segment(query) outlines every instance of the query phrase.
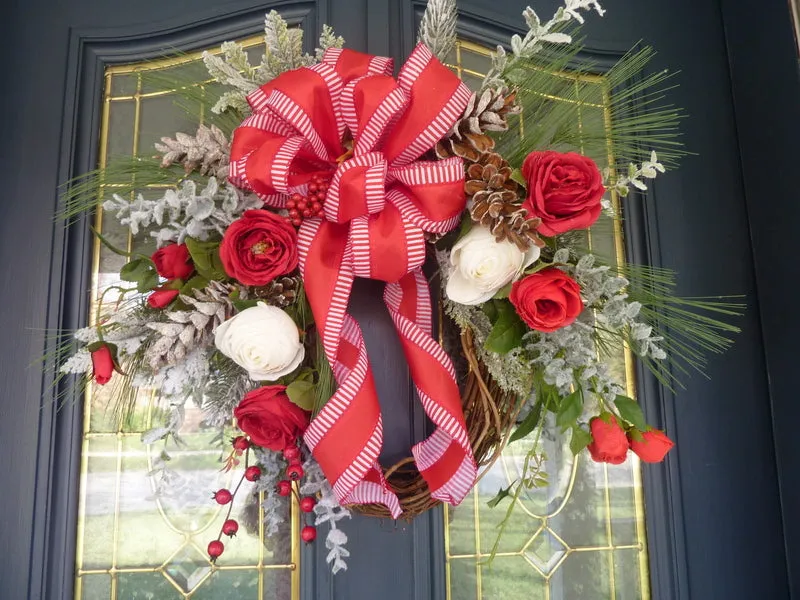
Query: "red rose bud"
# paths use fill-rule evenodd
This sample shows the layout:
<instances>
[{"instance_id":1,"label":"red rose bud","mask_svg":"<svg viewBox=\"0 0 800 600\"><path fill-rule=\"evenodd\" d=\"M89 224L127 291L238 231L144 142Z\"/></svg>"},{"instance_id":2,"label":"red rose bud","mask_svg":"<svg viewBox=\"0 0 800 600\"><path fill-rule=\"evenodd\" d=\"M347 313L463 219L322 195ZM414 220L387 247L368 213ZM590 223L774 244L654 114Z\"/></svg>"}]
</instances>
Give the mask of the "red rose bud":
<instances>
[{"instance_id":1,"label":"red rose bud","mask_svg":"<svg viewBox=\"0 0 800 600\"><path fill-rule=\"evenodd\" d=\"M294 481L298 481L302 478L304 474L304 470L300 464L290 464L286 471L287 476L290 480Z\"/></svg>"},{"instance_id":2,"label":"red rose bud","mask_svg":"<svg viewBox=\"0 0 800 600\"><path fill-rule=\"evenodd\" d=\"M602 181L602 176L596 164L590 159L574 152L562 153L551 151L529 153L522 166L522 173L527 182L528 195L522 206L528 210L528 217L542 219L537 231L546 236L551 236L577 229L586 229L597 220L601 212L601 199L605 191Z\"/></svg>"},{"instance_id":3,"label":"red rose bud","mask_svg":"<svg viewBox=\"0 0 800 600\"><path fill-rule=\"evenodd\" d=\"M228 519L223 523L222 530L223 534L231 537L235 535L238 531L239 526L238 522L234 519Z\"/></svg>"},{"instance_id":4,"label":"red rose bud","mask_svg":"<svg viewBox=\"0 0 800 600\"><path fill-rule=\"evenodd\" d=\"M194 270L189 251L185 244L171 244L156 251L151 257L157 271L160 276L166 279L188 279Z\"/></svg>"},{"instance_id":5,"label":"red rose bud","mask_svg":"<svg viewBox=\"0 0 800 600\"><path fill-rule=\"evenodd\" d=\"M276 385L261 387L246 394L234 411L238 427L249 436L252 443L274 451L281 451L288 446L296 444L297 439L309 425L309 414L292 402L285 393L285 386Z\"/></svg>"},{"instance_id":6,"label":"red rose bud","mask_svg":"<svg viewBox=\"0 0 800 600\"><path fill-rule=\"evenodd\" d=\"M307 513L311 512L316 504L316 500L313 497L308 496L301 498L299 505L302 511Z\"/></svg>"},{"instance_id":7,"label":"red rose bud","mask_svg":"<svg viewBox=\"0 0 800 600\"><path fill-rule=\"evenodd\" d=\"M662 462L667 454L674 445L674 442L661 431L657 430L649 430L641 434L643 439L640 441L630 438L630 445L631 449L643 462L652 463Z\"/></svg>"},{"instance_id":8,"label":"red rose bud","mask_svg":"<svg viewBox=\"0 0 800 600\"><path fill-rule=\"evenodd\" d=\"M96 383L100 385L104 385L110 381L113 372L115 368L113 355L108 345L103 345L91 352L91 356L93 369L93 377Z\"/></svg>"},{"instance_id":9,"label":"red rose bud","mask_svg":"<svg viewBox=\"0 0 800 600\"><path fill-rule=\"evenodd\" d=\"M624 430L612 415L608 423L598 416L590 420L590 428L593 440L587 447L592 459L597 462L604 462L614 464L620 464L625 462L629 446L629 442Z\"/></svg>"},{"instance_id":10,"label":"red rose bud","mask_svg":"<svg viewBox=\"0 0 800 600\"><path fill-rule=\"evenodd\" d=\"M241 451L245 451L250 447L250 443L248 439L244 436L236 436L232 441L232 445L234 449Z\"/></svg>"},{"instance_id":11,"label":"red rose bud","mask_svg":"<svg viewBox=\"0 0 800 600\"><path fill-rule=\"evenodd\" d=\"M232 499L232 493L227 489L221 489L214 493L213 498L218 504L223 505L230 503Z\"/></svg>"},{"instance_id":12,"label":"red rose bud","mask_svg":"<svg viewBox=\"0 0 800 600\"><path fill-rule=\"evenodd\" d=\"M244 476L247 480L252 482L258 480L262 473L261 469L256 465L248 467L245 471Z\"/></svg>"},{"instance_id":13,"label":"red rose bud","mask_svg":"<svg viewBox=\"0 0 800 600\"><path fill-rule=\"evenodd\" d=\"M297 461L300 457L300 452L297 446L289 446L283 450L283 454L286 459L291 463Z\"/></svg>"},{"instance_id":14,"label":"red rose bud","mask_svg":"<svg viewBox=\"0 0 800 600\"><path fill-rule=\"evenodd\" d=\"M267 284L278 276L294 271L298 264L298 249L296 232L284 218L266 210L249 210L244 212L241 218L233 222L225 232L220 247L220 257L224 270L229 276L246 285L261 286Z\"/></svg>"},{"instance_id":15,"label":"red rose bud","mask_svg":"<svg viewBox=\"0 0 800 600\"><path fill-rule=\"evenodd\" d=\"M210 542L207 549L208 554L212 561L212 562L222 554L224 550L224 546L222 542L218 540L213 540L215 541Z\"/></svg>"},{"instance_id":16,"label":"red rose bud","mask_svg":"<svg viewBox=\"0 0 800 600\"><path fill-rule=\"evenodd\" d=\"M584 306L580 294L580 287L572 278L558 268L550 267L519 280L513 284L509 297L518 314L531 329L544 332L552 332L573 323L583 310Z\"/></svg>"},{"instance_id":17,"label":"red rose bud","mask_svg":"<svg viewBox=\"0 0 800 600\"><path fill-rule=\"evenodd\" d=\"M170 289L158 288L149 295L147 302L150 307L157 309L163 309L173 302L180 292L176 289Z\"/></svg>"},{"instance_id":18,"label":"red rose bud","mask_svg":"<svg viewBox=\"0 0 800 600\"><path fill-rule=\"evenodd\" d=\"M317 532L315 526L305 526L301 531L301 537L304 542L309 543L313 542L317 536Z\"/></svg>"}]
</instances>

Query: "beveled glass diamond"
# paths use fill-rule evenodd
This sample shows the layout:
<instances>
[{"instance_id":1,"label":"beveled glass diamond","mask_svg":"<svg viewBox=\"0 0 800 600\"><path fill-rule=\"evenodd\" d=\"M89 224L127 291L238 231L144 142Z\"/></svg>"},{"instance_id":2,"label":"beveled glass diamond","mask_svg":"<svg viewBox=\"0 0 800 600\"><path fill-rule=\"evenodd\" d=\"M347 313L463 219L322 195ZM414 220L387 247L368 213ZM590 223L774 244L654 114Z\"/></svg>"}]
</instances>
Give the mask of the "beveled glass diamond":
<instances>
[{"instance_id":1,"label":"beveled glass diamond","mask_svg":"<svg viewBox=\"0 0 800 600\"><path fill-rule=\"evenodd\" d=\"M187 543L171 558L169 562L164 568L164 575L170 579L182 589L186 593L192 592L204 579L211 570L208 558L192 545Z\"/></svg>"},{"instance_id":2,"label":"beveled glass diamond","mask_svg":"<svg viewBox=\"0 0 800 600\"><path fill-rule=\"evenodd\" d=\"M525 549L523 553L525 557L542 575L547 576L554 572L560 565L563 561L569 549L563 542L548 529L544 528L539 531L531 540Z\"/></svg>"}]
</instances>

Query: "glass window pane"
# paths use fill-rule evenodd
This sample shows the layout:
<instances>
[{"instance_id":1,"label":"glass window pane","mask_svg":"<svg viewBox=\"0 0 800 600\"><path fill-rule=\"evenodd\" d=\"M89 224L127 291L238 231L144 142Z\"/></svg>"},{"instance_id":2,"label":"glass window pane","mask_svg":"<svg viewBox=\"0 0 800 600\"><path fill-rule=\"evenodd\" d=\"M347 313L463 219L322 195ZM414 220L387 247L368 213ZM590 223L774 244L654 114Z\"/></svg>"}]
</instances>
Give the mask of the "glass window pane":
<instances>
[{"instance_id":1,"label":"glass window pane","mask_svg":"<svg viewBox=\"0 0 800 600\"><path fill-rule=\"evenodd\" d=\"M114 409L126 390L111 385L90 387L86 393L75 592L78 599L100 600L212 598L288 600L297 596L296 574L297 547L293 547L291 509L287 501L285 529L273 539L264 539L259 494L245 481L231 515L241 523L237 538L226 544L225 561L213 566L205 553L208 541L215 538L227 510L211 502L211 490L230 486L233 474L222 472L220 434L231 434L203 423L201 410L187 402L185 422L180 432L184 445L144 444L140 434L161 421L166 408L156 394L140 392L121 421ZM208 78L197 53L184 57L111 68L106 71L105 110L101 135L101 167L114 156L152 156L157 138L179 131L193 133L197 125L173 91L153 83L173 78L203 86ZM117 276L126 259L97 243L93 265L93 320L115 310L115 305L103 302L103 290L121 283ZM114 218L99 211L96 226L113 246L149 255L156 248L153 240L140 236L135 237ZM263 51L263 37L242 41L253 52ZM164 189L137 189L146 198L162 194ZM114 193L107 185L106 194Z\"/></svg>"},{"instance_id":2,"label":"glass window pane","mask_svg":"<svg viewBox=\"0 0 800 600\"><path fill-rule=\"evenodd\" d=\"M640 466L635 457L618 466L593 463L585 453L575 457L559 435L543 441L549 485L524 492L499 543L493 564L485 564L497 539L498 524L505 518L505 505L492 509L486 503L518 477L531 442L521 439L505 449L501 458L485 472L478 485L459 507L445 507L448 600L477 600L501 598L508 600L571 600L577 598L647 600L649 592ZM547 102L579 102L578 118L583 125L606 124L606 95L601 77L588 78L591 85L580 86L582 97L575 97L578 87L570 73L557 73L561 93ZM482 76L491 66L488 49L460 40L446 62L474 89L480 86ZM604 214L588 233L586 243L593 253L622 260L622 229ZM606 356L619 381L627 382L629 394L634 395L630 355ZM603 168L611 162L612 157L583 148ZM522 125L530 130L538 125L525 123L523 114Z\"/></svg>"}]
</instances>

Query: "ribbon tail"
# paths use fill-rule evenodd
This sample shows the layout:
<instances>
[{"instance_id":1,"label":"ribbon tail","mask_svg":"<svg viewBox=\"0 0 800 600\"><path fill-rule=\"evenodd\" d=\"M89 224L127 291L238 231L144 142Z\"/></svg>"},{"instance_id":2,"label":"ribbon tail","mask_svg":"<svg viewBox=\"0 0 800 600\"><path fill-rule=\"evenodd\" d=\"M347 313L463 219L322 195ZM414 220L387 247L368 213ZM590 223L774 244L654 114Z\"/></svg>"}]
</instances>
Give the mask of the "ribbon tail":
<instances>
[{"instance_id":1,"label":"ribbon tail","mask_svg":"<svg viewBox=\"0 0 800 600\"><path fill-rule=\"evenodd\" d=\"M429 287L421 269L417 268L395 283L388 283L385 289L384 299L399 334L417 391L426 413L437 427L432 435L412 448L412 453L422 476L428 484L432 497L454 505L459 504L474 486L477 470L468 436L454 369L450 358L431 335L432 320Z\"/></svg>"},{"instance_id":2,"label":"ribbon tail","mask_svg":"<svg viewBox=\"0 0 800 600\"><path fill-rule=\"evenodd\" d=\"M398 499L385 482L378 460L383 440L383 429L379 403L362 333L356 321L346 312L354 277L347 236L347 228L314 220L305 222L299 234L300 265L308 299L319 329L326 354L339 387L305 431L304 439L330 482L339 503L378 503L386 505L394 517L402 513Z\"/></svg>"}]
</instances>

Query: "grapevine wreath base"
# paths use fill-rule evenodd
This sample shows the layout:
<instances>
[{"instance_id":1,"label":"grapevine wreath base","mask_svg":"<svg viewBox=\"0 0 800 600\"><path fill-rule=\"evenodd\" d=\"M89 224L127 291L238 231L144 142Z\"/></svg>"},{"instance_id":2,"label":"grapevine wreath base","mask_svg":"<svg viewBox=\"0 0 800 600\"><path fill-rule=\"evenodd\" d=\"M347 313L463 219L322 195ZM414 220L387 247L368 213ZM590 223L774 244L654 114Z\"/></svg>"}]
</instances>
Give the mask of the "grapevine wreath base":
<instances>
[{"instance_id":1,"label":"grapevine wreath base","mask_svg":"<svg viewBox=\"0 0 800 600\"><path fill-rule=\"evenodd\" d=\"M521 404L516 395L500 388L489 375L486 367L476 355L474 335L467 329L460 334L461 352L467 363L467 371L462 384L462 404L469 438L475 460L479 468L489 466L498 459L509 436L512 432ZM411 520L442 502L431 497L429 487L416 468L413 457L406 457L383 471L388 484L397 495L403 511L402 519ZM349 508L367 516L391 519L390 511L384 504L370 504L350 505Z\"/></svg>"}]
</instances>

